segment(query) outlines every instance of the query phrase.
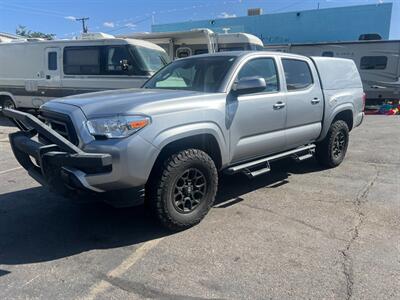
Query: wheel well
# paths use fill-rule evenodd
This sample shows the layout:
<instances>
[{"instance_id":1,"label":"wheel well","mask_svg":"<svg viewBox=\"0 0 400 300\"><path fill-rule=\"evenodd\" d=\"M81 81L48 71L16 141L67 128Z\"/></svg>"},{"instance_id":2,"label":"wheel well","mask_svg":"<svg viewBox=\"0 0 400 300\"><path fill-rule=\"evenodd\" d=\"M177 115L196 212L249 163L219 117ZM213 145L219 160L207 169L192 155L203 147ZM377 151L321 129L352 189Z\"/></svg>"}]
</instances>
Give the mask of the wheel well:
<instances>
[{"instance_id":1,"label":"wheel well","mask_svg":"<svg viewBox=\"0 0 400 300\"><path fill-rule=\"evenodd\" d=\"M220 169L222 165L222 160L221 153L218 142L214 136L210 134L201 134L188 137L184 138L174 141L167 145L163 147L163 148L158 156L156 161L153 167L153 170L161 165L167 157L184 149L193 148L201 150L207 153L213 160L215 164L217 169Z\"/></svg>"},{"instance_id":2,"label":"wheel well","mask_svg":"<svg viewBox=\"0 0 400 300\"><path fill-rule=\"evenodd\" d=\"M3 101L8 99L12 101L13 101L13 102L15 106L15 101L12 99L13 98L7 95L0 95L0 104L3 104Z\"/></svg>"},{"instance_id":3,"label":"wheel well","mask_svg":"<svg viewBox=\"0 0 400 300\"><path fill-rule=\"evenodd\" d=\"M348 126L350 132L352 130L353 126L353 114L351 110L345 110L343 111L342 111L336 115L332 123L338 120L342 120L346 122Z\"/></svg>"}]
</instances>

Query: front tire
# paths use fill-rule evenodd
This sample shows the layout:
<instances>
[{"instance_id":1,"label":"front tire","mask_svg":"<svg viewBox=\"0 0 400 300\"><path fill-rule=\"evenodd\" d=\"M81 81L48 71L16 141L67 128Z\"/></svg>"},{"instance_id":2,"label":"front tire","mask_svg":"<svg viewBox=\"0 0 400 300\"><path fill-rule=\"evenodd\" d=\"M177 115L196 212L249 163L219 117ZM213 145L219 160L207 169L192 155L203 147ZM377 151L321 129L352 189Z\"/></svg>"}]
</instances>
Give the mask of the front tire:
<instances>
[{"instance_id":1,"label":"front tire","mask_svg":"<svg viewBox=\"0 0 400 300\"><path fill-rule=\"evenodd\" d=\"M349 140L349 129L347 123L341 120L336 120L331 126L326 137L321 143L317 145L316 152L316 157L319 163L327 167L333 168L341 164L345 157L347 151Z\"/></svg>"},{"instance_id":2,"label":"front tire","mask_svg":"<svg viewBox=\"0 0 400 300\"><path fill-rule=\"evenodd\" d=\"M172 155L166 159L160 171L152 176L148 189L148 195L152 210L163 225L171 230L177 231L186 229L199 223L205 216L213 205L218 185L218 175L217 170L213 161L207 153L197 149L187 149Z\"/></svg>"}]
</instances>

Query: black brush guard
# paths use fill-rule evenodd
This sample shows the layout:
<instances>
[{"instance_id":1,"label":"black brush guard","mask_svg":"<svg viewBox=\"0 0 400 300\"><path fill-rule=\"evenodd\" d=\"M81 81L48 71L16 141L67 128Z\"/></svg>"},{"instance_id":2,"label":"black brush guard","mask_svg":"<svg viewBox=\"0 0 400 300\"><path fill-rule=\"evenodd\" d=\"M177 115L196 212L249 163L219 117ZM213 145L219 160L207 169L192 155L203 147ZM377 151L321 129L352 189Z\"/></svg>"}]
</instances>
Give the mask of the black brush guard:
<instances>
[{"instance_id":1,"label":"black brush guard","mask_svg":"<svg viewBox=\"0 0 400 300\"><path fill-rule=\"evenodd\" d=\"M10 143L14 154L17 160L28 172L30 176L43 185L48 185L57 192L63 194L67 193L72 190L84 190L94 192L103 192L103 190L90 186L86 180L86 175L111 172L112 168L112 158L110 154L86 153L32 115L19 111L8 109L4 109L3 114L13 121L18 127L20 131L9 135ZM38 134L46 138L51 144L45 145L32 139Z\"/></svg>"}]
</instances>

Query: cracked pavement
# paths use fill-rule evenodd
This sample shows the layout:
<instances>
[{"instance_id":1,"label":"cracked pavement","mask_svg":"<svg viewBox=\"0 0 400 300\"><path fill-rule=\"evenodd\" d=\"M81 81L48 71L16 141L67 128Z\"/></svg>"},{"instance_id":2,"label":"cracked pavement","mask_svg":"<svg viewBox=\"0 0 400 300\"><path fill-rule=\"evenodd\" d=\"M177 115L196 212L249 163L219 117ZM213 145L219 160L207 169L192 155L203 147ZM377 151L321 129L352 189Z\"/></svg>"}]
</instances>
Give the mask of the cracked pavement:
<instances>
[{"instance_id":1,"label":"cracked pavement","mask_svg":"<svg viewBox=\"0 0 400 300\"><path fill-rule=\"evenodd\" d=\"M216 299L400 299L400 162L399 117L368 116L362 126L351 132L349 151L345 162L336 169L321 169L314 160L297 163L287 160L272 164L273 173L251 180L242 175L222 177L216 205L201 224L189 230L172 235L162 229L148 217L143 208L113 209L106 205L93 203L79 204L54 196L30 179L24 170L19 169L6 140L0 143L0 299L7 299ZM0 119L0 142L13 130L5 121Z\"/></svg>"}]
</instances>

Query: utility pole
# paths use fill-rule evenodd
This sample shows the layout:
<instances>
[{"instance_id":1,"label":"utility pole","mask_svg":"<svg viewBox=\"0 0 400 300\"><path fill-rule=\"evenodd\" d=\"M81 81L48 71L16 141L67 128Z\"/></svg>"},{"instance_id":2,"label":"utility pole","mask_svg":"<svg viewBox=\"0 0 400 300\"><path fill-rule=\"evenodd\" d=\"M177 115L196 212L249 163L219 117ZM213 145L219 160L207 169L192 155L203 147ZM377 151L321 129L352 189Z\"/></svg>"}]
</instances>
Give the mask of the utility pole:
<instances>
[{"instance_id":1,"label":"utility pole","mask_svg":"<svg viewBox=\"0 0 400 300\"><path fill-rule=\"evenodd\" d=\"M83 33L87 33L88 31L88 25L87 27L86 21L90 20L89 19L89 17L83 17L82 18L78 18L74 19L77 21L81 21L82 23Z\"/></svg>"}]
</instances>

